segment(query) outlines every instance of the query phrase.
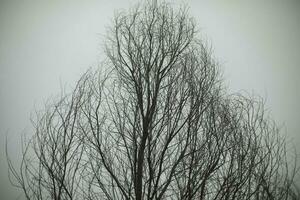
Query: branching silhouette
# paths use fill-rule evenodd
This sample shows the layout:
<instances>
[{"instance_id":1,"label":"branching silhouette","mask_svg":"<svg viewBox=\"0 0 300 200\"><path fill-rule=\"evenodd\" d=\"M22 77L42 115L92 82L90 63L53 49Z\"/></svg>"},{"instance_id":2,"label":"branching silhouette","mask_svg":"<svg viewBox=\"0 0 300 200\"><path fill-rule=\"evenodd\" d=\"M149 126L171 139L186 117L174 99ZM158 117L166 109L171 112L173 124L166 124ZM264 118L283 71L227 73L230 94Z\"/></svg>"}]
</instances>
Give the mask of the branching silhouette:
<instances>
[{"instance_id":1,"label":"branching silhouette","mask_svg":"<svg viewBox=\"0 0 300 200\"><path fill-rule=\"evenodd\" d=\"M265 113L264 104L262 99L240 94L228 95L223 87L218 65L212 57L210 47L198 38L195 22L189 17L186 9L173 10L170 4L164 2L148 1L143 5L134 8L127 13L118 13L109 32L105 49L107 60L104 72L90 70L82 76L72 94L62 98L52 105L47 105L45 111L38 113L35 123L35 133L31 141L24 146L23 158L20 169L16 169L8 157L9 168L12 182L23 190L26 199L31 200L53 199L58 200L92 199L127 200L150 200L171 199L186 200L199 199L204 200L299 199L299 193L294 184L293 179L296 173L296 165L290 162L284 138L280 135L278 127Z\"/></svg>"}]
</instances>

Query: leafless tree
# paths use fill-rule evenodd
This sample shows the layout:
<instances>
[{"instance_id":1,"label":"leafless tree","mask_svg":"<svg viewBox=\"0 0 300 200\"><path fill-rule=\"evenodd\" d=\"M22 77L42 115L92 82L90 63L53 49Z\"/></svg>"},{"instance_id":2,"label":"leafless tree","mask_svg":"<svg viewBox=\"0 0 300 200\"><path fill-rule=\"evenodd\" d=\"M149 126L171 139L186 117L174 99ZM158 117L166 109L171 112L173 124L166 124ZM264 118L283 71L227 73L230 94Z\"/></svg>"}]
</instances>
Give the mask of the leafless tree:
<instances>
[{"instance_id":1,"label":"leafless tree","mask_svg":"<svg viewBox=\"0 0 300 200\"><path fill-rule=\"evenodd\" d=\"M296 173L296 166L289 161L285 141L276 125L265 113L263 100L239 94L228 95L223 87L218 65L212 58L210 47L198 38L195 23L184 8L173 10L170 4L163 2L149 1L142 5L134 8L126 13L119 13L115 18L113 26L109 30L105 51L108 59L105 63L106 72L90 71L83 75L72 94L62 98L53 105L47 105L44 112L39 113L35 124L36 130L31 142L25 146L22 163L18 172L8 158L13 183L24 191L26 199L53 199L57 200L72 199L148 200L171 199L189 200L196 199L222 200L281 199L299 199L299 192L295 189L293 179ZM31 149L35 153L26 153Z\"/></svg>"},{"instance_id":2,"label":"leafless tree","mask_svg":"<svg viewBox=\"0 0 300 200\"><path fill-rule=\"evenodd\" d=\"M13 165L7 154L9 169L9 176L13 185L22 189L24 192L26 199L53 199L57 200L72 199L77 199L78 192L82 178L79 173L84 166L82 160L84 152L84 147L82 144L83 138L79 135L77 124L81 117L80 109L83 99L83 88L87 81L87 75L83 75L72 95L68 97L63 97L54 103L45 106L45 110L36 113L36 120L34 120L35 133L29 142L27 142L23 148L23 156L19 172Z\"/></svg>"}]
</instances>

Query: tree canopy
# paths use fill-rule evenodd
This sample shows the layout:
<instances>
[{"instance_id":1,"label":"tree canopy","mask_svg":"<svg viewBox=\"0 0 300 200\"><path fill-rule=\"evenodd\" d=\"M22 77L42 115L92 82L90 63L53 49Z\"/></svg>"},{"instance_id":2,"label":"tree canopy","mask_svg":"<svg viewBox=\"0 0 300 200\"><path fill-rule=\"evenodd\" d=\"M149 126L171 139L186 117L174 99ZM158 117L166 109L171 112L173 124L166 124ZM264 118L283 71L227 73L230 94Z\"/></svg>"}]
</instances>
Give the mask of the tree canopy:
<instances>
[{"instance_id":1,"label":"tree canopy","mask_svg":"<svg viewBox=\"0 0 300 200\"><path fill-rule=\"evenodd\" d=\"M261 98L240 94L229 94L223 86L219 65L213 58L209 46L199 36L196 24L185 8L173 9L172 5L163 1L147 1L131 10L117 14L107 36L105 51L107 58L101 69L88 71L81 77L72 93L62 97L50 104L46 105L44 111L38 112L34 121L35 131L31 141L25 144L21 166L18 170L8 158L12 183L23 190L25 198L29 200L45 199L64 200L86 199L133 200L143 200L176 199L180 200L205 199L211 200L290 199L298 199L297 193L294 189L293 180L297 167L290 163L284 138L280 135L279 128L265 113L264 102Z\"/></svg>"}]
</instances>

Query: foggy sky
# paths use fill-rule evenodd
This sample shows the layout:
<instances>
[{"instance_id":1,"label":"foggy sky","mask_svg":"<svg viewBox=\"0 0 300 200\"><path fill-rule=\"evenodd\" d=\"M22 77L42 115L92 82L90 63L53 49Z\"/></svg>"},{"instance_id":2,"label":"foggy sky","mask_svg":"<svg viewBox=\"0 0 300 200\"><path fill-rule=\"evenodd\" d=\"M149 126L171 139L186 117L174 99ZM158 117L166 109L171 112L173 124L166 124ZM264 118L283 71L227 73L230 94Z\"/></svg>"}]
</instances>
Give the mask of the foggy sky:
<instances>
[{"instance_id":1,"label":"foggy sky","mask_svg":"<svg viewBox=\"0 0 300 200\"><path fill-rule=\"evenodd\" d=\"M31 134L30 114L36 109L40 109L49 97L53 97L61 92L61 87L69 91L83 72L92 66L96 66L103 58L102 47L107 26L111 25L115 10L128 8L138 1L118 0L60 1L56 0L16 1L9 0L5 1L1 0L0 5L0 165L0 182L5 183L7 167L5 157L5 138L7 134L10 152L17 157L20 150L20 138L23 133ZM215 59L219 62L223 75L225 84L230 92L246 91L251 94L258 94L266 99L266 106L271 116L279 125L283 127L282 131L288 135L288 142L300 146L300 135L298 129L298 125L300 121L300 37L300 1L285 0L279 1L236 1L232 0L224 1L187 0L183 1L179 0L175 3L185 2L190 8L190 15L195 18L202 37L212 46ZM298 154L300 151L300 147L297 147Z\"/></svg>"}]
</instances>

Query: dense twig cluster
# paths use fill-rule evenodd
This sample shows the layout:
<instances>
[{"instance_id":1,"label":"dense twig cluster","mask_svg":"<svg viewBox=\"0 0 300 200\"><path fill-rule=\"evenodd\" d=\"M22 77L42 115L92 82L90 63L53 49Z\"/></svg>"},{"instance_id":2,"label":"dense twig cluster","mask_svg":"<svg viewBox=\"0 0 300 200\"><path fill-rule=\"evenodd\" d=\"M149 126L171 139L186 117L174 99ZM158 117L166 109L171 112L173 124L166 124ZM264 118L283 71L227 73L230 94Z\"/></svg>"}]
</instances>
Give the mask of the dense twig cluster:
<instances>
[{"instance_id":1,"label":"dense twig cluster","mask_svg":"<svg viewBox=\"0 0 300 200\"><path fill-rule=\"evenodd\" d=\"M170 199L189 200L194 199L223 200L244 199L295 199L299 196L294 188L293 179L297 169L288 162L284 139L280 137L278 128L265 114L263 101L241 95L227 95L221 84L218 67L212 58L210 50L201 40L197 39L194 21L188 17L185 8L175 12L169 4L154 1L125 13L121 13L116 17L106 45L109 73L103 73L90 71L83 75L72 94L61 99L53 105L48 105L45 111L38 115L35 126L37 131L29 144L25 147L20 171L15 170L9 159L10 171L17 186L23 189L26 199L53 199L57 200L74 199L124 199L147 200ZM29 149L33 149L34 153L27 153Z\"/></svg>"}]
</instances>

